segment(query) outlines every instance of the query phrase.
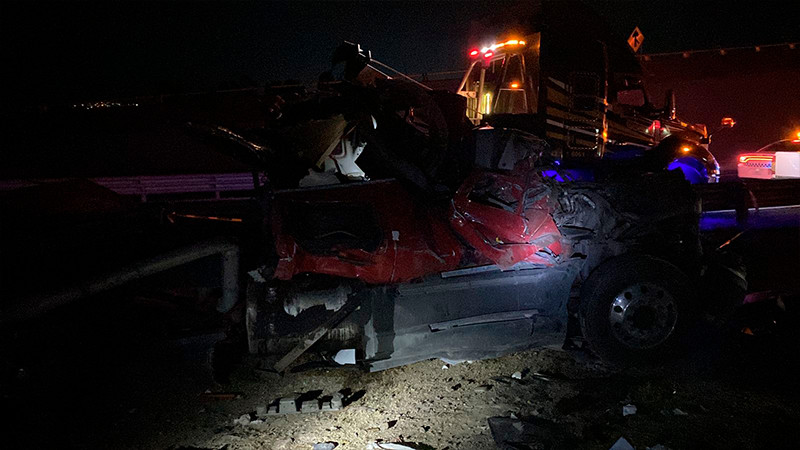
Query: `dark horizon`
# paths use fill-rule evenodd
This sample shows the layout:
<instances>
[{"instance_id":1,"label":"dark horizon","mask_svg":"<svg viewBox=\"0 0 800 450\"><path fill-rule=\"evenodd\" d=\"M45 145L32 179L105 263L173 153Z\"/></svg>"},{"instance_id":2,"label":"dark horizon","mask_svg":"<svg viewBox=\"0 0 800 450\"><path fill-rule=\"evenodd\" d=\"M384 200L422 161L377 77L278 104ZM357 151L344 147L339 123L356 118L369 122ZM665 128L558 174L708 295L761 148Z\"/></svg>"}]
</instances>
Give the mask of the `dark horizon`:
<instances>
[{"instance_id":1,"label":"dark horizon","mask_svg":"<svg viewBox=\"0 0 800 450\"><path fill-rule=\"evenodd\" d=\"M463 1L427 2L91 2L11 2L2 5L2 34L8 58L2 73L7 86L5 98L14 103L46 102L58 99L71 101L129 97L139 95L200 91L249 86L263 86L266 82L293 79L310 84L328 67L332 51L343 39L359 43L376 58L408 74L463 69L466 50L477 41L491 40L492 31L521 20L519 11L525 11L530 2L510 1L480 2ZM800 41L800 31L791 2L672 2L668 8L641 1L585 0L585 4L600 12L612 32L622 39L637 25L645 36L643 51L649 53Z\"/></svg>"}]
</instances>

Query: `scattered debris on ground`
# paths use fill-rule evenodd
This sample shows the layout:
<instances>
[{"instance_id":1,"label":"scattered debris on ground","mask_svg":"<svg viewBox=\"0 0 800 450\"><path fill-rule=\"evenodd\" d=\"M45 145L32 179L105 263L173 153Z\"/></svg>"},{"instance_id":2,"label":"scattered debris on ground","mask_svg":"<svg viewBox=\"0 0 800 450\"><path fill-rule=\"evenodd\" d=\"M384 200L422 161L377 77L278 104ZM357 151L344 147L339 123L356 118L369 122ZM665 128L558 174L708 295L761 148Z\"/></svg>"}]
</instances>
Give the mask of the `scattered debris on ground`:
<instances>
[{"instance_id":1,"label":"scattered debris on ground","mask_svg":"<svg viewBox=\"0 0 800 450\"><path fill-rule=\"evenodd\" d=\"M614 444L610 449L611 450L635 450L635 447L623 437L620 437Z\"/></svg>"},{"instance_id":2,"label":"scattered debris on ground","mask_svg":"<svg viewBox=\"0 0 800 450\"><path fill-rule=\"evenodd\" d=\"M623 406L623 416L635 415L637 411L637 407L636 406L631 404L628 404Z\"/></svg>"},{"instance_id":3,"label":"scattered debris on ground","mask_svg":"<svg viewBox=\"0 0 800 450\"><path fill-rule=\"evenodd\" d=\"M69 390L45 387L9 398L23 424L36 416L56 425L44 433L21 434L23 447L50 447L59 442L82 448L129 448L148 449L185 448L244 450L264 448L294 450L314 448L316 444L336 443L335 449L393 448L390 444L418 449L563 448L609 450L622 436L637 449L728 448L786 448L800 418L796 381L797 360L786 359L786 349L775 351L771 360L769 350L778 341L758 339L735 330L733 346L739 352L719 351L718 362L701 366L692 361L708 358L702 351L686 360L648 370L616 372L590 358L573 358L572 353L550 349L525 351L498 358L450 365L443 371L441 360L430 360L370 374L357 366L319 366L298 373L257 370L265 364L260 359L246 360L232 368L229 385L215 384L206 358L214 336L178 341L175 346L149 344L146 351L131 350L105 370L87 360L69 367L88 369L79 376L102 394L79 402L66 396ZM39 407L43 402L76 405L81 410L58 420L48 420L57 411ZM111 411L101 416L109 425L91 429L78 419L93 411ZM317 356L308 352L296 363L309 364ZM60 369L61 378L74 387L80 384ZM341 394L341 406L337 411L333 403L335 393ZM115 397L114 405L101 406L100 399ZM323 410L325 401L331 402L331 411ZM119 385L128 386L120 397ZM761 342L771 347L754 347Z\"/></svg>"}]
</instances>

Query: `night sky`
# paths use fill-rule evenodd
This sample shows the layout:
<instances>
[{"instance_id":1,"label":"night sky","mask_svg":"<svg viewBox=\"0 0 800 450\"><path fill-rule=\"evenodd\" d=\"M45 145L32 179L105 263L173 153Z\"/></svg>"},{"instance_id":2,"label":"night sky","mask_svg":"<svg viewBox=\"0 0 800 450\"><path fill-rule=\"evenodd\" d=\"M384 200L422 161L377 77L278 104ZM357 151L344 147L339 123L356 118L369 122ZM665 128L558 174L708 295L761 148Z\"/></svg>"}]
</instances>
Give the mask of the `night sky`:
<instances>
[{"instance_id":1,"label":"night sky","mask_svg":"<svg viewBox=\"0 0 800 450\"><path fill-rule=\"evenodd\" d=\"M189 2L2 2L0 17L4 59L2 69L7 101L39 102L107 98L157 93L187 92L235 87L296 78L310 84L328 67L332 50L343 40L352 40L371 50L376 58L410 74L464 68L466 51L474 44L486 41L506 23L517 22L526 10L526 2L367 2ZM771 43L800 40L796 2L676 1L666 2L603 0L585 1L605 16L612 30L623 38L638 24L645 36L644 51L657 52Z\"/></svg>"}]
</instances>

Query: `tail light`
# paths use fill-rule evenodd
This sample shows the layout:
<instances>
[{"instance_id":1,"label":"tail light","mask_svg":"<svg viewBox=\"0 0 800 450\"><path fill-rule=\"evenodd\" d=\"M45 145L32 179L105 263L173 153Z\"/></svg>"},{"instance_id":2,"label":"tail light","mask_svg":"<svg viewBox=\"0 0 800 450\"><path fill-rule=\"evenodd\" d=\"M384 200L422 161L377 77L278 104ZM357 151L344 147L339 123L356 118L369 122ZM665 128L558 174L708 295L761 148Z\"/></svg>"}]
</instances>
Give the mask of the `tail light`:
<instances>
[{"instance_id":1,"label":"tail light","mask_svg":"<svg viewBox=\"0 0 800 450\"><path fill-rule=\"evenodd\" d=\"M767 162L771 163L774 162L775 156L772 154L756 154L748 155L747 154L739 156L739 163L750 163L748 162L761 163Z\"/></svg>"},{"instance_id":2,"label":"tail light","mask_svg":"<svg viewBox=\"0 0 800 450\"><path fill-rule=\"evenodd\" d=\"M755 153L757 154L744 154L739 156L738 161L738 166L741 168L760 169L764 169L774 173L775 169L775 155L773 154Z\"/></svg>"}]
</instances>

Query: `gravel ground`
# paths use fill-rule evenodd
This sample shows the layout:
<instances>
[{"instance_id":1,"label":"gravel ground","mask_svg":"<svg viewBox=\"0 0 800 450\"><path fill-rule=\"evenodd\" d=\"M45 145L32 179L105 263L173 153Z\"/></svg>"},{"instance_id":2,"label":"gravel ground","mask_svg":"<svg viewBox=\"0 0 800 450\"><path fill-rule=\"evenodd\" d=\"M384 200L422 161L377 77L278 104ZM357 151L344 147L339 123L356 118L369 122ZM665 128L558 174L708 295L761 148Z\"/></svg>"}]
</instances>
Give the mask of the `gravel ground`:
<instances>
[{"instance_id":1,"label":"gravel ground","mask_svg":"<svg viewBox=\"0 0 800 450\"><path fill-rule=\"evenodd\" d=\"M537 433L523 448L585 448L608 449L622 435L640 450L660 444L672 448L793 448L796 424L800 422L798 403L798 335L795 328L756 336L738 334L723 347L710 345L710 336L700 336L694 341L706 343L690 350L685 360L637 373L616 373L587 356L550 349L536 349L495 359L449 365L437 359L370 374L356 367L320 368L282 376L253 368L259 360L247 360L236 365L227 385L214 382L208 358L211 345L222 336L218 333L178 339L133 336L115 321L99 328L95 320L77 314L64 330L75 333L60 340L45 339L37 344L40 353L26 375L2 393L8 448L98 448L309 449L318 442L336 442L339 448L363 449L369 442L402 442L417 448L481 449L496 448L488 422L490 417L517 417L527 423L534 421ZM289 397L311 391L349 393L353 401L339 411L267 417L262 423L234 424L234 420L280 397ZM239 399L207 400L206 393L240 393ZM623 416L622 409L627 403L638 407L635 415ZM315 356L309 353L298 364L311 361Z\"/></svg>"},{"instance_id":2,"label":"gravel ground","mask_svg":"<svg viewBox=\"0 0 800 450\"><path fill-rule=\"evenodd\" d=\"M484 449L496 447L486 419L499 416L534 420L543 431L527 448L608 448L622 435L640 449L660 444L673 448L791 448L794 425L800 422L793 382L780 376L771 380L785 385L763 383L768 380L725 376L726 367L700 371L684 366L692 360L634 375L611 372L595 362L578 361L567 353L548 349L527 351L492 360L448 365L437 359L370 375L349 369L323 369L256 380L240 371L231 387L247 394L247 398L207 408L226 419L212 434L189 436L179 444L207 448L251 449L262 448L308 449L317 442L337 442L340 448L364 448L368 442L402 442L417 448ZM232 424L235 417L275 398L315 390L330 393L344 389L365 394L339 412L270 417L262 423L245 426ZM636 415L623 416L622 408L629 403L638 407ZM511 376L517 372L523 375L519 380Z\"/></svg>"}]
</instances>

